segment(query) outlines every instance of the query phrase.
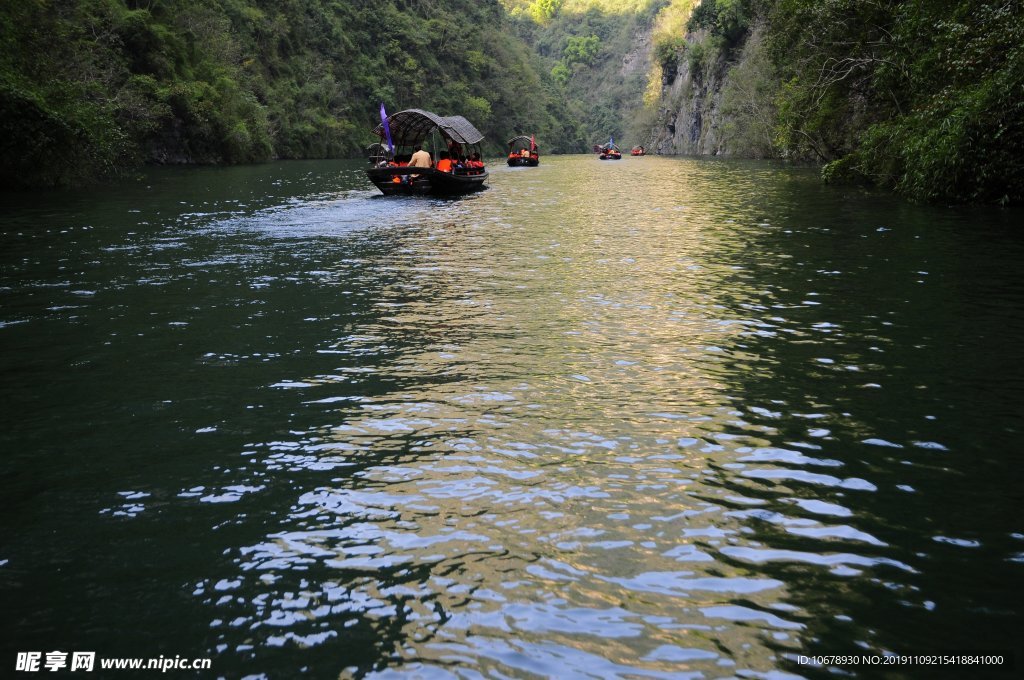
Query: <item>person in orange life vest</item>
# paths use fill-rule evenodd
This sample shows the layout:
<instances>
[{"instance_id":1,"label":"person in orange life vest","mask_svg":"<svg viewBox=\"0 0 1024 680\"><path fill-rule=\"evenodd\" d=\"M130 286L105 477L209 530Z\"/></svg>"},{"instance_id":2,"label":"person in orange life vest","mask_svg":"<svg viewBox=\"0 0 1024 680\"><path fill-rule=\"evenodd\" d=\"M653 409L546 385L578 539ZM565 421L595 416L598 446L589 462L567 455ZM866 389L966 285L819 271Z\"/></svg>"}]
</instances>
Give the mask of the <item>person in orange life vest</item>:
<instances>
[{"instance_id":1,"label":"person in orange life vest","mask_svg":"<svg viewBox=\"0 0 1024 680\"><path fill-rule=\"evenodd\" d=\"M389 161L385 164L389 167L403 167L409 165L409 156L405 155L395 155L392 160ZM394 175L392 178L392 183L400 183L408 181L408 176L398 175Z\"/></svg>"},{"instance_id":2,"label":"person in orange life vest","mask_svg":"<svg viewBox=\"0 0 1024 680\"><path fill-rule=\"evenodd\" d=\"M480 159L480 154L475 151L467 162L467 166L473 174L480 174L480 173L484 167L484 163Z\"/></svg>"},{"instance_id":3,"label":"person in orange life vest","mask_svg":"<svg viewBox=\"0 0 1024 680\"><path fill-rule=\"evenodd\" d=\"M454 166L448 152L440 152L440 159L436 165L436 169L443 172L452 172L454 167Z\"/></svg>"}]
</instances>

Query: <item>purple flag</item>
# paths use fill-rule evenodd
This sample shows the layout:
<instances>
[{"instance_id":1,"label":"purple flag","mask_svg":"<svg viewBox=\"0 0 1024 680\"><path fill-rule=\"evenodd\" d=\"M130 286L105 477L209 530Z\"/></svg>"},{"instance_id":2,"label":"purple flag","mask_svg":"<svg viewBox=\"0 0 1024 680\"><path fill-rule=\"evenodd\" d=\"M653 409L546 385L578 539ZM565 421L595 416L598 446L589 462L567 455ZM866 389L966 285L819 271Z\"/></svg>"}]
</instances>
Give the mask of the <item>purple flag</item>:
<instances>
[{"instance_id":1,"label":"purple flag","mask_svg":"<svg viewBox=\"0 0 1024 680\"><path fill-rule=\"evenodd\" d=\"M380 106L380 115L383 127L386 137L388 145L389 153L393 154L395 149L392 139L388 118L385 109L383 101Z\"/></svg>"}]
</instances>

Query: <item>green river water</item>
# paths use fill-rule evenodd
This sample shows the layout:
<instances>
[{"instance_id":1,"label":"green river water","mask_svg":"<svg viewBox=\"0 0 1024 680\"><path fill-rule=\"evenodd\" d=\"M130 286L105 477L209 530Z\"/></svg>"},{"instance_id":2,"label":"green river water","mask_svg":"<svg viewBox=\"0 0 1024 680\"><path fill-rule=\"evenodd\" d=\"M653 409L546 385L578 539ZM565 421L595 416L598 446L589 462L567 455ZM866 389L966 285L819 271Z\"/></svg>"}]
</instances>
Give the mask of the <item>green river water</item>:
<instances>
[{"instance_id":1,"label":"green river water","mask_svg":"<svg viewBox=\"0 0 1024 680\"><path fill-rule=\"evenodd\" d=\"M98 657L210 657L211 670L169 672L165 677L684 678L825 676L798 657L827 654L937 654L984 650L1018 653L1024 631L1024 368L1024 250L1021 211L913 206L887 195L821 185L814 171L757 163L644 157L604 163L591 156L545 157L537 169L493 167L488 190L459 199L381 198L356 161L290 162L249 167L158 170L111 188L3 197L0 213L0 503L0 678L60 674L15 672L17 652L94 651ZM941 668L887 668L888 677L932 677ZM881 668L845 666L852 676L878 676Z\"/></svg>"}]
</instances>

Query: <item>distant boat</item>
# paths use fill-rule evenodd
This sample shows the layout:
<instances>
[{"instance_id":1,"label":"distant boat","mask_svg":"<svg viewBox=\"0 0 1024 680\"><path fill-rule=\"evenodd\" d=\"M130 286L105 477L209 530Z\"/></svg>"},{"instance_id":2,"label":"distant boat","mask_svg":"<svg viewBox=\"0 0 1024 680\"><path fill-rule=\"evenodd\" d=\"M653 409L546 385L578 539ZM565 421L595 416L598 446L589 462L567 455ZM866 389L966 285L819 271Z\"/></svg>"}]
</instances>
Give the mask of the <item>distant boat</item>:
<instances>
[{"instance_id":1,"label":"distant boat","mask_svg":"<svg viewBox=\"0 0 1024 680\"><path fill-rule=\"evenodd\" d=\"M631 156L642 156L646 154L646 151L642 145L637 145L639 146L634 146L631 150Z\"/></svg>"},{"instance_id":2,"label":"distant boat","mask_svg":"<svg viewBox=\"0 0 1024 680\"><path fill-rule=\"evenodd\" d=\"M621 159L621 153L618 147L611 141L610 142L600 147L600 151L598 157L602 160L617 160Z\"/></svg>"},{"instance_id":3,"label":"distant boat","mask_svg":"<svg viewBox=\"0 0 1024 680\"><path fill-rule=\"evenodd\" d=\"M369 146L368 155L371 166L366 171L371 182L386 195L405 194L464 194L484 189L488 174L480 158L479 144L485 137L463 116L444 117L425 110L415 109L404 110L386 117L381 106L382 122L372 132L380 138L380 142ZM418 145L431 155L432 167L413 167L408 165L413 149ZM451 165L451 171L437 168L437 164L444 166L446 157Z\"/></svg>"},{"instance_id":4,"label":"distant boat","mask_svg":"<svg viewBox=\"0 0 1024 680\"><path fill-rule=\"evenodd\" d=\"M539 163L539 150L536 144L533 136L528 137L524 136L518 136L511 139L507 142L509 149L507 164L512 167L536 167Z\"/></svg>"}]
</instances>

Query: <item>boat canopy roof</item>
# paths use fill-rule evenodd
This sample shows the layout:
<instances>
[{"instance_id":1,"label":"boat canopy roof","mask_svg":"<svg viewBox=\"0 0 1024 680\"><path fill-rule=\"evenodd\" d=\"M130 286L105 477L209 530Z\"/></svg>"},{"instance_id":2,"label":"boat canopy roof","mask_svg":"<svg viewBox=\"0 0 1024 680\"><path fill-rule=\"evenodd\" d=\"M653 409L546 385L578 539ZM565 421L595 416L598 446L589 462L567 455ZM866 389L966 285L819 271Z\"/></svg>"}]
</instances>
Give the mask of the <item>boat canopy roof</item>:
<instances>
[{"instance_id":1,"label":"boat canopy roof","mask_svg":"<svg viewBox=\"0 0 1024 680\"><path fill-rule=\"evenodd\" d=\"M531 136L520 135L512 138L507 141L506 144L511 147L517 143L524 144L529 147L531 143Z\"/></svg>"},{"instance_id":2,"label":"boat canopy roof","mask_svg":"<svg viewBox=\"0 0 1024 680\"><path fill-rule=\"evenodd\" d=\"M393 142L398 146L410 146L421 143L434 128L438 128L443 136L461 144L477 144L485 137L463 116L440 116L428 111L417 109L408 109L387 116ZM373 133L384 139L383 123L373 128Z\"/></svg>"}]
</instances>

